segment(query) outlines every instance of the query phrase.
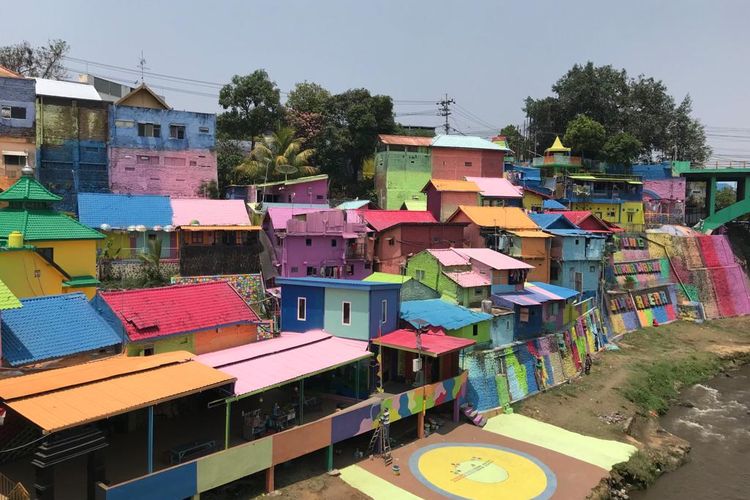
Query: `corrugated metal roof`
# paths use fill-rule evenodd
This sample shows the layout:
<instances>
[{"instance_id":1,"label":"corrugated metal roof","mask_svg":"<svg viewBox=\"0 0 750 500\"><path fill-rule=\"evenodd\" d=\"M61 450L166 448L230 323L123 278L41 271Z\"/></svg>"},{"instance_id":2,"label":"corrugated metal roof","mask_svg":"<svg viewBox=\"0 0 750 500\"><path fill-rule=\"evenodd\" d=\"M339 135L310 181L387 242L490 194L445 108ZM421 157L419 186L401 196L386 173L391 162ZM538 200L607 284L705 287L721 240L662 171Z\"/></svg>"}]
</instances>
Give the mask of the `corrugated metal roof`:
<instances>
[{"instance_id":1,"label":"corrugated metal roof","mask_svg":"<svg viewBox=\"0 0 750 500\"><path fill-rule=\"evenodd\" d=\"M491 278L476 271L466 271L464 272L443 272L444 275L453 281L462 288L470 288L484 286L489 286L491 283Z\"/></svg>"},{"instance_id":2,"label":"corrugated metal roof","mask_svg":"<svg viewBox=\"0 0 750 500\"><path fill-rule=\"evenodd\" d=\"M377 231L382 231L390 227L403 223L433 223L437 224L438 222L431 213L426 211L422 212L418 211L402 210L370 210L362 212L363 219Z\"/></svg>"},{"instance_id":3,"label":"corrugated metal roof","mask_svg":"<svg viewBox=\"0 0 750 500\"><path fill-rule=\"evenodd\" d=\"M559 202L555 200L550 199L548 200L543 200L543 209L548 210L569 210L566 206Z\"/></svg>"},{"instance_id":4,"label":"corrugated metal roof","mask_svg":"<svg viewBox=\"0 0 750 500\"><path fill-rule=\"evenodd\" d=\"M350 201L346 201L338 205L336 208L346 210L357 209L365 207L370 204L370 200L352 200Z\"/></svg>"},{"instance_id":5,"label":"corrugated metal roof","mask_svg":"<svg viewBox=\"0 0 750 500\"><path fill-rule=\"evenodd\" d=\"M496 270L532 269L531 265L498 252L491 249L483 248L452 248L453 251L467 258L475 260Z\"/></svg>"},{"instance_id":6,"label":"corrugated metal roof","mask_svg":"<svg viewBox=\"0 0 750 500\"><path fill-rule=\"evenodd\" d=\"M12 366L19 366L104 348L122 343L122 339L103 319L92 307L83 293L71 293L60 295L46 296L22 299L23 308L8 311L2 315L2 357Z\"/></svg>"},{"instance_id":7,"label":"corrugated metal roof","mask_svg":"<svg viewBox=\"0 0 750 500\"><path fill-rule=\"evenodd\" d=\"M83 385L66 387L56 391L17 400L5 401L6 405L22 415L46 432L54 432L81 425L213 388L229 384L234 380L232 376L194 361L186 361L181 363L167 365L141 372L97 381ZM52 370L43 374L53 378L60 370Z\"/></svg>"},{"instance_id":8,"label":"corrugated metal roof","mask_svg":"<svg viewBox=\"0 0 750 500\"><path fill-rule=\"evenodd\" d=\"M491 319L491 314L473 311L464 307L446 302L440 299L431 299L429 300L406 301L401 303L400 314L401 318L416 328L427 326L443 327L447 330L455 330L470 325Z\"/></svg>"},{"instance_id":9,"label":"corrugated metal roof","mask_svg":"<svg viewBox=\"0 0 750 500\"><path fill-rule=\"evenodd\" d=\"M93 228L100 228L102 224L107 224L114 229L124 229L130 226L145 225L148 229L157 226L165 227L173 224L173 214L169 196L153 195L137 195L98 193L79 193L78 198L78 204L79 222Z\"/></svg>"},{"instance_id":10,"label":"corrugated metal roof","mask_svg":"<svg viewBox=\"0 0 750 500\"><path fill-rule=\"evenodd\" d=\"M479 187L482 196L489 197L512 198L522 198L522 193L521 189L513 185L511 182L504 178L470 177L466 177L466 180L473 182Z\"/></svg>"},{"instance_id":11,"label":"corrugated metal roof","mask_svg":"<svg viewBox=\"0 0 750 500\"><path fill-rule=\"evenodd\" d=\"M412 279L410 276L406 276L395 274L380 272L375 272L362 280L364 281L372 282L395 283L404 283Z\"/></svg>"},{"instance_id":12,"label":"corrugated metal roof","mask_svg":"<svg viewBox=\"0 0 750 500\"><path fill-rule=\"evenodd\" d=\"M244 200L185 199L176 199L172 198L171 205L173 215L172 224L176 226L190 226L192 221L197 220L200 225L251 225Z\"/></svg>"},{"instance_id":13,"label":"corrugated metal roof","mask_svg":"<svg viewBox=\"0 0 750 500\"><path fill-rule=\"evenodd\" d=\"M426 251L436 258L441 265L446 266L465 266L470 264L470 260L467 257L456 252L452 249L428 249Z\"/></svg>"},{"instance_id":14,"label":"corrugated metal roof","mask_svg":"<svg viewBox=\"0 0 750 500\"><path fill-rule=\"evenodd\" d=\"M325 332L318 330L305 333L282 333L280 337L200 356L196 358L201 362L214 367L236 378L235 395L246 396L286 384L372 356L367 349L367 342L335 337Z\"/></svg>"},{"instance_id":15,"label":"corrugated metal roof","mask_svg":"<svg viewBox=\"0 0 750 500\"><path fill-rule=\"evenodd\" d=\"M474 136L454 135L439 135L433 138L431 147L438 147L472 149L490 150L508 152L510 150L483 138Z\"/></svg>"},{"instance_id":16,"label":"corrugated metal roof","mask_svg":"<svg viewBox=\"0 0 750 500\"><path fill-rule=\"evenodd\" d=\"M540 229L528 216L521 208L515 207L501 207L471 206L461 205L456 212L450 217L449 222L453 220L457 214L462 212L474 223L482 227L496 227L509 230L530 229Z\"/></svg>"},{"instance_id":17,"label":"corrugated metal roof","mask_svg":"<svg viewBox=\"0 0 750 500\"><path fill-rule=\"evenodd\" d=\"M407 136L397 135L381 134L377 136L382 144L395 145L415 146L428 147L432 145L433 138L429 137Z\"/></svg>"},{"instance_id":18,"label":"corrugated metal roof","mask_svg":"<svg viewBox=\"0 0 750 500\"><path fill-rule=\"evenodd\" d=\"M2 280L0 280L0 311L5 310L16 309L22 307L20 302Z\"/></svg>"},{"instance_id":19,"label":"corrugated metal roof","mask_svg":"<svg viewBox=\"0 0 750 500\"><path fill-rule=\"evenodd\" d=\"M550 238L550 235L540 230L535 231L533 230L520 230L516 231L507 231L516 236L523 238Z\"/></svg>"},{"instance_id":20,"label":"corrugated metal roof","mask_svg":"<svg viewBox=\"0 0 750 500\"><path fill-rule=\"evenodd\" d=\"M587 231L604 232L609 233L613 231L608 227L606 223L594 215L589 211L572 211L559 212L578 227L585 223L592 224L600 229L596 230L592 228L588 228Z\"/></svg>"},{"instance_id":21,"label":"corrugated metal roof","mask_svg":"<svg viewBox=\"0 0 750 500\"><path fill-rule=\"evenodd\" d=\"M423 191L429 186L432 185L438 192L479 192L480 190L478 186L474 182L463 180L435 179L431 179Z\"/></svg>"},{"instance_id":22,"label":"corrugated metal roof","mask_svg":"<svg viewBox=\"0 0 750 500\"><path fill-rule=\"evenodd\" d=\"M319 181L328 180L328 174L319 174L319 175L300 177L298 178L257 184L253 185L257 188L264 187L268 187L282 185L293 185Z\"/></svg>"},{"instance_id":23,"label":"corrugated metal roof","mask_svg":"<svg viewBox=\"0 0 750 500\"><path fill-rule=\"evenodd\" d=\"M422 333L421 336L421 352L432 357L440 356L472 346L476 343L474 340L445 335L441 335L430 333ZM420 352L417 348L416 341L417 336L415 331L400 329L372 340L373 344L416 353Z\"/></svg>"},{"instance_id":24,"label":"corrugated metal roof","mask_svg":"<svg viewBox=\"0 0 750 500\"><path fill-rule=\"evenodd\" d=\"M101 97L94 87L94 86L80 83L46 79L40 78L35 78L36 84L36 95L60 97L74 99L97 101L102 101Z\"/></svg>"},{"instance_id":25,"label":"corrugated metal roof","mask_svg":"<svg viewBox=\"0 0 750 500\"><path fill-rule=\"evenodd\" d=\"M565 300L580 295L578 291L564 287L559 286L542 282L527 282L525 285L526 288L536 292L545 294L554 299L560 299Z\"/></svg>"},{"instance_id":26,"label":"corrugated metal roof","mask_svg":"<svg viewBox=\"0 0 750 500\"><path fill-rule=\"evenodd\" d=\"M243 225L209 225L191 226L181 226L180 229L182 231L194 232L201 231L257 231L261 230L261 226Z\"/></svg>"}]
</instances>

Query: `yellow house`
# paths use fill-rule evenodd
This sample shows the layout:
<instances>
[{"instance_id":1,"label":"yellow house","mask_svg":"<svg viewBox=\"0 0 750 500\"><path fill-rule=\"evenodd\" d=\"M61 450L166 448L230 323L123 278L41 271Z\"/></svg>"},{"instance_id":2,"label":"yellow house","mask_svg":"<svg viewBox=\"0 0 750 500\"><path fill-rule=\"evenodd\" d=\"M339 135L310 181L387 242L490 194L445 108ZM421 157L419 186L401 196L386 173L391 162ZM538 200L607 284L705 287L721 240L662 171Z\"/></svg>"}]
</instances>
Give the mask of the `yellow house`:
<instances>
[{"instance_id":1,"label":"yellow house","mask_svg":"<svg viewBox=\"0 0 750 500\"><path fill-rule=\"evenodd\" d=\"M96 241L105 238L102 234L81 224L77 221L53 210L51 204L62 199L50 192L34 179L31 170L24 169L24 175L6 191L0 193L0 203L8 205L0 210L0 277L15 295L20 298L81 291L92 299L100 282L96 279Z\"/></svg>"}]
</instances>

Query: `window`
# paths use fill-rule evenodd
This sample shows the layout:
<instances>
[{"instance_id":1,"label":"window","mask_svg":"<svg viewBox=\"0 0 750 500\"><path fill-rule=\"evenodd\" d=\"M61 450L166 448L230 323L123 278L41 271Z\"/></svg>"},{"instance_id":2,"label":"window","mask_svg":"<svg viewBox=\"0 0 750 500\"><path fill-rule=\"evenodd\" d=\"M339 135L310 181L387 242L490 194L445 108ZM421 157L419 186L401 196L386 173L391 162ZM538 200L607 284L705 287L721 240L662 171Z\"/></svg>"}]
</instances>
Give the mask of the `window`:
<instances>
[{"instance_id":1,"label":"window","mask_svg":"<svg viewBox=\"0 0 750 500\"><path fill-rule=\"evenodd\" d=\"M183 167L187 164L185 158L165 156L164 159L164 165L167 166Z\"/></svg>"},{"instance_id":2,"label":"window","mask_svg":"<svg viewBox=\"0 0 750 500\"><path fill-rule=\"evenodd\" d=\"M27 115L27 111L25 107L15 106L3 106L0 117L8 119L26 119Z\"/></svg>"},{"instance_id":3,"label":"window","mask_svg":"<svg viewBox=\"0 0 750 500\"><path fill-rule=\"evenodd\" d=\"M147 235L148 241L156 241L156 234L149 234Z\"/></svg>"},{"instance_id":4,"label":"window","mask_svg":"<svg viewBox=\"0 0 750 500\"><path fill-rule=\"evenodd\" d=\"M465 167L470 167L474 164L471 162L464 162Z\"/></svg>"},{"instance_id":5,"label":"window","mask_svg":"<svg viewBox=\"0 0 750 500\"><path fill-rule=\"evenodd\" d=\"M312 240L309 238L308 237L305 241L305 245L309 247L312 246Z\"/></svg>"},{"instance_id":6,"label":"window","mask_svg":"<svg viewBox=\"0 0 750 500\"><path fill-rule=\"evenodd\" d=\"M316 199L320 200L324 199L324 196L322 195L316 195Z\"/></svg>"},{"instance_id":7,"label":"window","mask_svg":"<svg viewBox=\"0 0 750 500\"><path fill-rule=\"evenodd\" d=\"M415 274L416 279L420 281L425 279L425 271L423 270L417 270L416 269Z\"/></svg>"},{"instance_id":8,"label":"window","mask_svg":"<svg viewBox=\"0 0 750 500\"><path fill-rule=\"evenodd\" d=\"M579 239L577 238L575 238L575 245L579 245L580 243Z\"/></svg>"},{"instance_id":9,"label":"window","mask_svg":"<svg viewBox=\"0 0 750 500\"><path fill-rule=\"evenodd\" d=\"M118 128L133 128L135 124L135 122L131 120L115 120L115 127Z\"/></svg>"},{"instance_id":10,"label":"window","mask_svg":"<svg viewBox=\"0 0 750 500\"><path fill-rule=\"evenodd\" d=\"M19 155L3 155L3 162L5 166L23 166L25 163L27 157Z\"/></svg>"},{"instance_id":11,"label":"window","mask_svg":"<svg viewBox=\"0 0 750 500\"><path fill-rule=\"evenodd\" d=\"M632 223L634 219L634 212L627 212L627 222Z\"/></svg>"},{"instance_id":12,"label":"window","mask_svg":"<svg viewBox=\"0 0 750 500\"><path fill-rule=\"evenodd\" d=\"M191 233L191 243L194 244L203 244L204 240L203 236L203 232L199 231L197 231Z\"/></svg>"},{"instance_id":13,"label":"window","mask_svg":"<svg viewBox=\"0 0 750 500\"><path fill-rule=\"evenodd\" d=\"M185 126L183 125L170 125L169 130L170 128L170 138L173 139L184 139L185 137Z\"/></svg>"},{"instance_id":14,"label":"window","mask_svg":"<svg viewBox=\"0 0 750 500\"><path fill-rule=\"evenodd\" d=\"M160 128L161 128L159 124L145 123L138 123L138 136L143 137L149 137L160 138Z\"/></svg>"},{"instance_id":15,"label":"window","mask_svg":"<svg viewBox=\"0 0 750 500\"><path fill-rule=\"evenodd\" d=\"M204 134L209 134L210 132L210 131L209 127L199 127L199 133Z\"/></svg>"},{"instance_id":16,"label":"window","mask_svg":"<svg viewBox=\"0 0 750 500\"><path fill-rule=\"evenodd\" d=\"M382 300L381 303L381 323L385 324L387 320L387 300Z\"/></svg>"},{"instance_id":17,"label":"window","mask_svg":"<svg viewBox=\"0 0 750 500\"><path fill-rule=\"evenodd\" d=\"M152 156L139 155L137 158L136 162L137 164L146 165L158 166L159 164L159 156Z\"/></svg>"},{"instance_id":18,"label":"window","mask_svg":"<svg viewBox=\"0 0 750 500\"><path fill-rule=\"evenodd\" d=\"M309 276L314 276L318 273L317 272L316 268L311 266L307 266L306 271L306 275Z\"/></svg>"},{"instance_id":19,"label":"window","mask_svg":"<svg viewBox=\"0 0 750 500\"><path fill-rule=\"evenodd\" d=\"M592 273L596 271L596 266L592 265L589 268L590 272L592 272Z\"/></svg>"},{"instance_id":20,"label":"window","mask_svg":"<svg viewBox=\"0 0 750 500\"><path fill-rule=\"evenodd\" d=\"M292 266L290 270L291 273L298 273L299 269L297 266Z\"/></svg>"},{"instance_id":21,"label":"window","mask_svg":"<svg viewBox=\"0 0 750 500\"><path fill-rule=\"evenodd\" d=\"M153 345L145 347L144 347L142 352L143 354L143 356L149 356L154 355L155 352L154 347Z\"/></svg>"},{"instance_id":22,"label":"window","mask_svg":"<svg viewBox=\"0 0 750 500\"><path fill-rule=\"evenodd\" d=\"M197 166L197 161L194 160L190 160L189 165L189 166L193 167Z\"/></svg>"},{"instance_id":23,"label":"window","mask_svg":"<svg viewBox=\"0 0 750 500\"><path fill-rule=\"evenodd\" d=\"M306 297L298 297L297 302L297 321L306 321Z\"/></svg>"},{"instance_id":24,"label":"window","mask_svg":"<svg viewBox=\"0 0 750 500\"><path fill-rule=\"evenodd\" d=\"M472 335L474 336L478 336L478 328L479 328L478 324L474 324L473 326L472 324Z\"/></svg>"},{"instance_id":25,"label":"window","mask_svg":"<svg viewBox=\"0 0 750 500\"><path fill-rule=\"evenodd\" d=\"M349 276L353 276L354 272L354 265L352 264L350 264L346 266L346 274Z\"/></svg>"},{"instance_id":26,"label":"window","mask_svg":"<svg viewBox=\"0 0 750 500\"><path fill-rule=\"evenodd\" d=\"M474 289L474 294L477 295L481 295L482 293L482 288L478 287Z\"/></svg>"},{"instance_id":27,"label":"window","mask_svg":"<svg viewBox=\"0 0 750 500\"><path fill-rule=\"evenodd\" d=\"M557 265L553 263L550 268L550 279L551 281L555 281L559 279L559 273L560 269Z\"/></svg>"},{"instance_id":28,"label":"window","mask_svg":"<svg viewBox=\"0 0 750 500\"><path fill-rule=\"evenodd\" d=\"M331 247L337 247L337 241L336 239L332 239L331 242Z\"/></svg>"},{"instance_id":29,"label":"window","mask_svg":"<svg viewBox=\"0 0 750 500\"><path fill-rule=\"evenodd\" d=\"M525 307L521 307L519 311L519 321L523 323L528 323L529 321L529 309Z\"/></svg>"},{"instance_id":30,"label":"window","mask_svg":"<svg viewBox=\"0 0 750 500\"><path fill-rule=\"evenodd\" d=\"M345 325L351 325L351 302L345 301L343 302L342 303L342 324Z\"/></svg>"},{"instance_id":31,"label":"window","mask_svg":"<svg viewBox=\"0 0 750 500\"><path fill-rule=\"evenodd\" d=\"M395 238L391 237L389 238L387 238L388 244L390 246L395 246Z\"/></svg>"}]
</instances>

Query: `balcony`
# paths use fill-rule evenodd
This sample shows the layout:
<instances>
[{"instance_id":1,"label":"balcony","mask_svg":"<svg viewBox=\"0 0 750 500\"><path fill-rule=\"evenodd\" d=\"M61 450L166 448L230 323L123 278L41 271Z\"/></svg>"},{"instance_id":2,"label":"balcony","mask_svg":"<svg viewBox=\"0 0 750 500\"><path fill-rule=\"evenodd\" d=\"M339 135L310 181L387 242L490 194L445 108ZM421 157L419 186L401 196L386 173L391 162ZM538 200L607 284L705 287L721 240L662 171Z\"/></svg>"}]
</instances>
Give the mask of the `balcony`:
<instances>
[{"instance_id":1,"label":"balcony","mask_svg":"<svg viewBox=\"0 0 750 500\"><path fill-rule=\"evenodd\" d=\"M533 159L532 166L537 167L580 167L582 164L582 158L580 157L563 155L553 155L549 156L539 157Z\"/></svg>"}]
</instances>

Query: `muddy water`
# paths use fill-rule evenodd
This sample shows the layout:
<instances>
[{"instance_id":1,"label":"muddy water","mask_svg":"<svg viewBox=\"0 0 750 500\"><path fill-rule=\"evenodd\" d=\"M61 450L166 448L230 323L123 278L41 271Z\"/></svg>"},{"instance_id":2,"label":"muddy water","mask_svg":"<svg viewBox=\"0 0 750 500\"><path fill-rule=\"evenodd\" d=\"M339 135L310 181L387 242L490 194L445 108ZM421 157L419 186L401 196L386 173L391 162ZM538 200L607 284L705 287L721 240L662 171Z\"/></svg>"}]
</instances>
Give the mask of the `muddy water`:
<instances>
[{"instance_id":1,"label":"muddy water","mask_svg":"<svg viewBox=\"0 0 750 500\"><path fill-rule=\"evenodd\" d=\"M685 390L680 400L694 404L693 408L675 407L662 418L662 426L670 432L691 442L690 462L676 471L662 476L653 487L646 491L633 494L632 498L644 500L684 500L696 498L709 499L750 499L750 364L737 371L731 373L731 377L722 375L705 384L700 384Z\"/></svg>"}]
</instances>

